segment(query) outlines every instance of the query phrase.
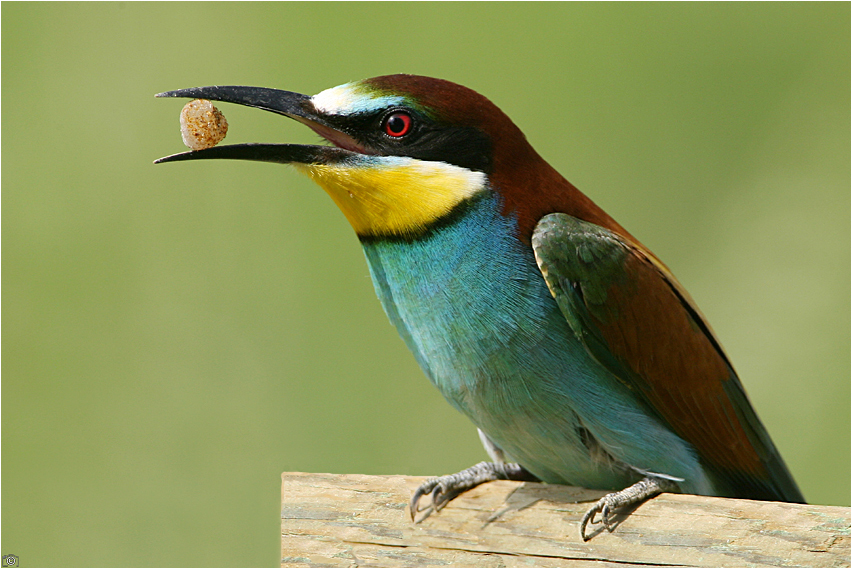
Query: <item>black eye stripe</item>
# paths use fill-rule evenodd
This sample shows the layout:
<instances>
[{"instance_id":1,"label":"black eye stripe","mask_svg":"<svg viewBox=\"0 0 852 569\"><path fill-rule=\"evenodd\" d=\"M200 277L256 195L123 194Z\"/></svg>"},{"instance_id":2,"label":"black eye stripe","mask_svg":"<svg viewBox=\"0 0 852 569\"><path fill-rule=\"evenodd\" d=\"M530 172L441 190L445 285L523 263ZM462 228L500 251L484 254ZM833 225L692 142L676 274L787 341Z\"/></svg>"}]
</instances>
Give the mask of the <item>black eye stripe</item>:
<instances>
[{"instance_id":1,"label":"black eye stripe","mask_svg":"<svg viewBox=\"0 0 852 569\"><path fill-rule=\"evenodd\" d=\"M351 136L376 154L388 156L406 156L420 160L444 162L476 171L488 173L492 172L492 142L489 136L480 129L469 126L450 126L423 115L415 110L396 106L373 112L358 113L350 115L333 115L324 117L328 125ZM396 113L405 113L412 121L410 130L401 136L393 136L385 131L387 120Z\"/></svg>"}]
</instances>

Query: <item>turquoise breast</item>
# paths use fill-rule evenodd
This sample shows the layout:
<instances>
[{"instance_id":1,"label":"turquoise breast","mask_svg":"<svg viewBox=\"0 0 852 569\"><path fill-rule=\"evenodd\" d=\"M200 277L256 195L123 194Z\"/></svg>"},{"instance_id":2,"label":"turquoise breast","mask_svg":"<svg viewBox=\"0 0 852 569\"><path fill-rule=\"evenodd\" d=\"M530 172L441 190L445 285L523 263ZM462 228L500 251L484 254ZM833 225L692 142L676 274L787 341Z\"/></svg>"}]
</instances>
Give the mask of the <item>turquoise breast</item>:
<instances>
[{"instance_id":1,"label":"turquoise breast","mask_svg":"<svg viewBox=\"0 0 852 569\"><path fill-rule=\"evenodd\" d=\"M501 215L499 197L489 190L420 240L366 240L362 243L377 293L386 313L431 381L452 405L465 414L511 457L544 481L616 490L640 478L635 471L618 466L626 464L640 469L681 477L705 487L708 483L689 445L654 420L612 375L592 359L571 331L542 278L530 246L518 239L515 219Z\"/></svg>"}]
</instances>

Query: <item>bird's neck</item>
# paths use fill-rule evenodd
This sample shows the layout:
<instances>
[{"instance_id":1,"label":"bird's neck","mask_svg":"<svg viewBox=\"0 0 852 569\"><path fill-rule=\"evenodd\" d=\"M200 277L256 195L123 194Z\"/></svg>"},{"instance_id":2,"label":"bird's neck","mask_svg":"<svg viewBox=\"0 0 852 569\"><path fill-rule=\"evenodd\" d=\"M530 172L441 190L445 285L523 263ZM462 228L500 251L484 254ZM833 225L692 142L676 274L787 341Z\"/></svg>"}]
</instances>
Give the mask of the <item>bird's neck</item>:
<instances>
[{"instance_id":1,"label":"bird's neck","mask_svg":"<svg viewBox=\"0 0 852 569\"><path fill-rule=\"evenodd\" d=\"M558 311L537 269L531 249L518 240L515 219L500 215L501 203L498 195L490 192L471 200L464 211L447 223L431 230L427 236L413 241L389 239L369 239L362 242L377 293L388 316L427 374L450 401L460 408L466 407L465 399L480 382L495 377L492 372L502 358L507 357L506 345L528 343L528 348L518 348L523 353L535 350L541 330L537 324Z\"/></svg>"},{"instance_id":2,"label":"bird's neck","mask_svg":"<svg viewBox=\"0 0 852 569\"><path fill-rule=\"evenodd\" d=\"M499 151L500 156L495 156L495 170L489 177L491 184L503 197L503 215L517 217L519 238L528 244L536 225L541 218L550 213L564 213L610 230L634 242L638 242L633 236L601 208L566 179L539 155L522 137L513 148L502 147Z\"/></svg>"}]
</instances>

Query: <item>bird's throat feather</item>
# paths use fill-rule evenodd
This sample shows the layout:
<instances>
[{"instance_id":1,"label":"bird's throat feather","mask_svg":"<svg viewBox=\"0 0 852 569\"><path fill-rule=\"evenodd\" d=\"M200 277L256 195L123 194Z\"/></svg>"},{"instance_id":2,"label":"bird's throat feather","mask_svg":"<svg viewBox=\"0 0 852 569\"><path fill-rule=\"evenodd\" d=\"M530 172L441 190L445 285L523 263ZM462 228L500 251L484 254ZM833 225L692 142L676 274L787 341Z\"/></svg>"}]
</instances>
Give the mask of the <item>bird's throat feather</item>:
<instances>
[{"instance_id":1,"label":"bird's throat feather","mask_svg":"<svg viewBox=\"0 0 852 569\"><path fill-rule=\"evenodd\" d=\"M486 190L487 182L485 174L441 162L424 161L403 157L366 157L365 162L336 164L295 164L298 170L306 174L326 191L343 212L359 237L402 237L415 238L426 232L428 228L452 212L456 206Z\"/></svg>"}]
</instances>

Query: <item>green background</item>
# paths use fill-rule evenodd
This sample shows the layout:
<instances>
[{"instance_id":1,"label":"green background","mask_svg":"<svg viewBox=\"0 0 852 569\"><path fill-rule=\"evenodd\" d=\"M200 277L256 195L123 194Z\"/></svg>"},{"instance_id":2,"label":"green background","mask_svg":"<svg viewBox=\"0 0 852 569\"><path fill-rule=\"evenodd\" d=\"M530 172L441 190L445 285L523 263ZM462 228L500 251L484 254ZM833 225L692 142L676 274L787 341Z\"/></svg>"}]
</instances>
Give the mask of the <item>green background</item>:
<instances>
[{"instance_id":1,"label":"green background","mask_svg":"<svg viewBox=\"0 0 852 569\"><path fill-rule=\"evenodd\" d=\"M286 166L227 161L152 165L155 158L182 150L177 118L184 100L155 100L159 91L212 84L246 84L312 93L348 81L397 71L431 75L460 82L486 95L511 116L543 156L661 257L694 296L726 347L755 405L810 502L850 505L850 4L202 4L2 4L2 553L19 555L21 565L277 565L279 561L279 476L282 471L435 474L454 472L484 458L474 428L429 386L375 299L358 241L340 212L320 189ZM293 121L253 109L223 105L231 126L227 142L314 142L317 137Z\"/></svg>"}]
</instances>

